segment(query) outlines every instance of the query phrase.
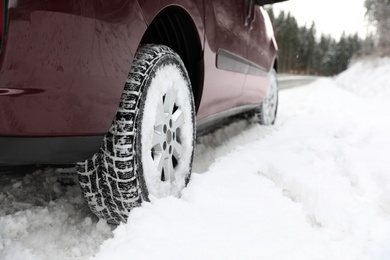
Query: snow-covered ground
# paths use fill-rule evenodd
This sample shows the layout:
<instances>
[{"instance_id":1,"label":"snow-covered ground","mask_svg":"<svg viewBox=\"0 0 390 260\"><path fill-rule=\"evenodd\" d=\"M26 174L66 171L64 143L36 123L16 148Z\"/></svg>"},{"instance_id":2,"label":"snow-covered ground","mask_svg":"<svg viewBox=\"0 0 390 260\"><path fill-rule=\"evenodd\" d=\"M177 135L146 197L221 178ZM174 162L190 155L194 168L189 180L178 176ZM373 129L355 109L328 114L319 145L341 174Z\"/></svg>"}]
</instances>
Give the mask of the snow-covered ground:
<instances>
[{"instance_id":1,"label":"snow-covered ground","mask_svg":"<svg viewBox=\"0 0 390 260\"><path fill-rule=\"evenodd\" d=\"M0 259L245 259L390 259L390 58L356 63L351 69L334 79L321 79L309 85L280 92L279 119L274 127L264 127L240 121L201 138L197 147L192 180L179 199L170 197L146 203L132 212L127 224L114 227L96 219L88 210L77 185L62 186L59 182L59 174L52 169L14 176L0 176Z\"/></svg>"}]
</instances>

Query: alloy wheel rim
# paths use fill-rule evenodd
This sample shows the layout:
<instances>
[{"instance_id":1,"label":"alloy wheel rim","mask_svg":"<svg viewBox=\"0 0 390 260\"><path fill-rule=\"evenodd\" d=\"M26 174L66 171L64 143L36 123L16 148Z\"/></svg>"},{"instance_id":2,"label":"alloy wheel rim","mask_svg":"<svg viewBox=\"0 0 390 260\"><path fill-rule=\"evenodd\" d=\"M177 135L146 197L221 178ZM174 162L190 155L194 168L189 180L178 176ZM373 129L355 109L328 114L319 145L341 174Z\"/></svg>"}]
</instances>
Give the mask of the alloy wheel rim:
<instances>
[{"instance_id":1,"label":"alloy wheel rim","mask_svg":"<svg viewBox=\"0 0 390 260\"><path fill-rule=\"evenodd\" d=\"M180 106L177 105L177 93L170 88L162 98L162 102L158 102L156 118L154 125L151 153L154 163L161 177L161 182L169 182L173 183L175 179L174 169L180 160L183 149L183 146L181 142L181 129L184 124L184 113Z\"/></svg>"}]
</instances>

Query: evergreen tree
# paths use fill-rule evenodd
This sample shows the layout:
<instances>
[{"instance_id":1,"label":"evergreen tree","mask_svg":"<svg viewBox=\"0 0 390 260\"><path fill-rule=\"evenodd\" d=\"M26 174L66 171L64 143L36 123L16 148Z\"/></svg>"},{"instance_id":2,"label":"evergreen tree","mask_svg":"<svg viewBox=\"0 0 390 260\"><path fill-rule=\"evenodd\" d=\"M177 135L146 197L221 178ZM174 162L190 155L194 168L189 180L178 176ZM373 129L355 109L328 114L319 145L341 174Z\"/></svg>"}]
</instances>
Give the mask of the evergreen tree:
<instances>
[{"instance_id":1,"label":"evergreen tree","mask_svg":"<svg viewBox=\"0 0 390 260\"><path fill-rule=\"evenodd\" d=\"M339 41L336 46L336 53L337 61L336 68L336 73L338 73L346 69L348 65L350 56L349 57L349 52L347 42L348 41L346 36L345 33L344 31Z\"/></svg>"},{"instance_id":2,"label":"evergreen tree","mask_svg":"<svg viewBox=\"0 0 390 260\"><path fill-rule=\"evenodd\" d=\"M315 23L313 22L310 27L302 26L298 26L296 19L290 13L280 12L276 18L271 8L269 11L271 21L273 22L275 35L279 48L279 71L289 73L299 73L324 75L328 76L337 74L346 69L352 57L360 51L362 43L357 34L349 36L344 33L338 42L328 35L321 35L319 41L316 40L316 34Z\"/></svg>"}]
</instances>

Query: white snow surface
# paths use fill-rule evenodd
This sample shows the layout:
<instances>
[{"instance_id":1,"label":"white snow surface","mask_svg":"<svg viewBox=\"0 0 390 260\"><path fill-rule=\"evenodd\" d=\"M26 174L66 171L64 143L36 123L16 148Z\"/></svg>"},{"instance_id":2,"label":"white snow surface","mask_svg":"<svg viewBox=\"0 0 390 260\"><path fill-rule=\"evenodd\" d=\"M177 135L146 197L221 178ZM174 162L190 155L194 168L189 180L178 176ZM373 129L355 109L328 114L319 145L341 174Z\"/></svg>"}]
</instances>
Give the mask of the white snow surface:
<instances>
[{"instance_id":1,"label":"white snow surface","mask_svg":"<svg viewBox=\"0 0 390 260\"><path fill-rule=\"evenodd\" d=\"M370 59L368 58L354 64L346 71L340 74L337 79L337 83L345 89L366 98L380 98L385 101L390 102L390 85L389 76L385 75L390 73L390 57L383 57L385 58Z\"/></svg>"},{"instance_id":2,"label":"white snow surface","mask_svg":"<svg viewBox=\"0 0 390 260\"><path fill-rule=\"evenodd\" d=\"M267 127L251 124L243 120L235 122L209 135L199 138L191 181L180 198L170 197L153 200L132 211L127 223L116 227L97 220L88 210L77 185L63 186L59 184L59 175L53 168L24 175L0 177L0 259L250 259L390 259L390 102L390 59L385 58L357 63L335 79L324 78L308 85L280 92L279 115L275 126Z\"/></svg>"}]
</instances>

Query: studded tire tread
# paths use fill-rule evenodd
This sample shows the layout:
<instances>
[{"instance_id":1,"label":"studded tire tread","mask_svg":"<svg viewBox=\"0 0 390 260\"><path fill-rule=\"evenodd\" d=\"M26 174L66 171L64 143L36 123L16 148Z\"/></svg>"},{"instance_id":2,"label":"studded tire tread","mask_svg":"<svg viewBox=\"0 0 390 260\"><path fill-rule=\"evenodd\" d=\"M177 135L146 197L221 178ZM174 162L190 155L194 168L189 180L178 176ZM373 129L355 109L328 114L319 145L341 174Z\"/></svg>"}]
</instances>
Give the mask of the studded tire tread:
<instances>
[{"instance_id":1,"label":"studded tire tread","mask_svg":"<svg viewBox=\"0 0 390 260\"><path fill-rule=\"evenodd\" d=\"M135 154L136 132L138 126L137 117L140 111L140 103L142 99L144 82L148 79L152 65L164 55L177 55L168 47L161 45L150 45L141 46L135 56L131 70L128 76L117 112L108 133L104 137L103 142L98 152L91 158L83 162L77 164L77 169L80 184L84 197L92 212L97 216L104 219L113 224L118 224L121 222L126 222L129 212L135 207L139 206L143 200L148 199L143 197L137 172L138 165Z\"/></svg>"}]
</instances>

